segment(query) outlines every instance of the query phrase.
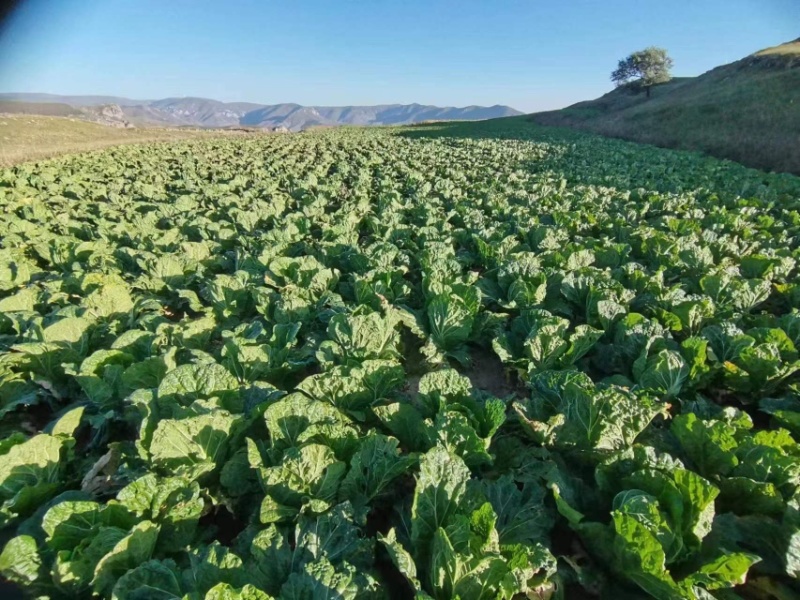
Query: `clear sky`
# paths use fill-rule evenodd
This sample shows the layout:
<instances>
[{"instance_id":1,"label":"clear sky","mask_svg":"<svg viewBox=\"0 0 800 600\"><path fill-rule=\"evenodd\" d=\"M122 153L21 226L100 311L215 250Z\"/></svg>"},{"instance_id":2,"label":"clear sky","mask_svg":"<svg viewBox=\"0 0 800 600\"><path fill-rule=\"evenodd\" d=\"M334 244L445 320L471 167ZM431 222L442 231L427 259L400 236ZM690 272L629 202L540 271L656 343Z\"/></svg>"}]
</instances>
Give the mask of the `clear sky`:
<instances>
[{"instance_id":1,"label":"clear sky","mask_svg":"<svg viewBox=\"0 0 800 600\"><path fill-rule=\"evenodd\" d=\"M413 103L462 106L504 104L526 111L554 108L597 96L610 89L609 74L624 55L649 45L663 45L675 59L675 75L696 75L759 49L800 37L800 0L281 0L31 0L24 2L0 32L0 91L117 95L148 100L172 96L202 96L227 101L329 105Z\"/></svg>"}]
</instances>

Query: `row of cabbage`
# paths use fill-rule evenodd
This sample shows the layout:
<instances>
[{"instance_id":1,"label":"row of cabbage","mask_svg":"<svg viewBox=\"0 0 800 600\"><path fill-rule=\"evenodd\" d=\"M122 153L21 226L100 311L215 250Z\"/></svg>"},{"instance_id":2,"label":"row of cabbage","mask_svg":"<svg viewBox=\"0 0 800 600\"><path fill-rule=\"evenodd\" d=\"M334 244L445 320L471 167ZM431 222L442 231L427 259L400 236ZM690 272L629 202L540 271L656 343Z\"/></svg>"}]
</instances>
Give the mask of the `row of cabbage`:
<instances>
[{"instance_id":1,"label":"row of cabbage","mask_svg":"<svg viewBox=\"0 0 800 600\"><path fill-rule=\"evenodd\" d=\"M0 571L36 598L296 599L409 597L447 599L568 597L577 590L617 598L791 598L800 592L800 399L799 180L690 155L502 121L414 130L353 130L120 148L10 169L0 175L0 522L9 540L0 558Z\"/></svg>"}]
</instances>

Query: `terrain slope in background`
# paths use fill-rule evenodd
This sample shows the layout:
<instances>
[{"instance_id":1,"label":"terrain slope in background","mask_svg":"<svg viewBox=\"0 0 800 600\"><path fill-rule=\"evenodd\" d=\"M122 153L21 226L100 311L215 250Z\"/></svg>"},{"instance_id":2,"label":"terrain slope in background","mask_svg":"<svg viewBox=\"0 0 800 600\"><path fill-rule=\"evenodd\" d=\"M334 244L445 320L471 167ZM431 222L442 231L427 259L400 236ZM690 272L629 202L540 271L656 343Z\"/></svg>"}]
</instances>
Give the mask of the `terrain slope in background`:
<instances>
[{"instance_id":1,"label":"terrain slope in background","mask_svg":"<svg viewBox=\"0 0 800 600\"><path fill-rule=\"evenodd\" d=\"M99 124L62 116L46 116L22 114L6 115L0 117L0 167L46 158L62 154L88 151L123 144L162 140L175 140L201 136L222 135L232 135L236 132L207 131L170 128L158 128L136 129L109 127ZM58 110L54 109L50 114L58 114ZM0 113L4 103L0 102Z\"/></svg>"},{"instance_id":2,"label":"terrain slope in background","mask_svg":"<svg viewBox=\"0 0 800 600\"><path fill-rule=\"evenodd\" d=\"M497 105L489 107L471 106L460 108L411 104L407 105L347 106L336 107L304 106L292 103L269 105L241 102L224 102L202 98L170 98L158 100L138 100L107 96L64 96L44 94L8 93L0 95L0 112L20 112L29 113L39 105L48 107L44 114L53 114L57 110L70 115L77 113L81 118L110 125L216 127L231 127L242 126L272 128L285 128L291 131L298 131L317 126L410 124L433 120L479 120L519 115L523 113L510 107Z\"/></svg>"},{"instance_id":3,"label":"terrain slope in background","mask_svg":"<svg viewBox=\"0 0 800 600\"><path fill-rule=\"evenodd\" d=\"M539 124L573 127L605 135L666 147L702 151L715 156L731 159L753 167L800 174L800 39L761 51L736 62L718 67L698 77L674 79L670 82L653 88L651 100L643 94L634 95L624 88L619 88L595 100L578 103L561 110L533 114L531 118Z\"/></svg>"},{"instance_id":4,"label":"terrain slope in background","mask_svg":"<svg viewBox=\"0 0 800 600\"><path fill-rule=\"evenodd\" d=\"M81 110L63 103L53 102L32 102L12 100L0 99L0 113L6 114L29 115L55 116L64 117L81 117L83 114Z\"/></svg>"}]
</instances>

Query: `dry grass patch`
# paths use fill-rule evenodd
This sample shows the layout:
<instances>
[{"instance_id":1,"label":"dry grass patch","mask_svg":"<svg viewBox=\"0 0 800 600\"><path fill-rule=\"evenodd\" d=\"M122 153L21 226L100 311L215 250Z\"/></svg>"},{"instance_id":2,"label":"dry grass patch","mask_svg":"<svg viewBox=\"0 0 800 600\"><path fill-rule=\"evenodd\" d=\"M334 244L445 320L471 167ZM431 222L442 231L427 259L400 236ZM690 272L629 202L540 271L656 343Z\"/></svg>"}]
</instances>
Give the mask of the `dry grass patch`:
<instances>
[{"instance_id":1,"label":"dry grass patch","mask_svg":"<svg viewBox=\"0 0 800 600\"><path fill-rule=\"evenodd\" d=\"M58 155L90 151L117 145L164 140L175 140L224 135L248 135L241 132L229 132L214 130L138 128L133 129L117 128L75 119L43 116L0 114L0 166L6 166L48 158Z\"/></svg>"}]
</instances>

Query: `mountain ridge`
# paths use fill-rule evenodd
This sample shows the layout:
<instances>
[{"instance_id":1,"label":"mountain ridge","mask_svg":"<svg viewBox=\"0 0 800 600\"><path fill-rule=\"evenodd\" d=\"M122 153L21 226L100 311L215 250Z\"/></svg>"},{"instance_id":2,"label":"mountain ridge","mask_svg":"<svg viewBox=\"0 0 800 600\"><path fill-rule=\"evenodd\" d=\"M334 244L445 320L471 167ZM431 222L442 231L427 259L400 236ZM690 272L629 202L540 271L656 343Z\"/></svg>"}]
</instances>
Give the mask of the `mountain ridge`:
<instances>
[{"instance_id":1,"label":"mountain ridge","mask_svg":"<svg viewBox=\"0 0 800 600\"><path fill-rule=\"evenodd\" d=\"M36 110L36 105L47 104L51 112L56 104L77 110L80 116L88 120L116 126L154 126L220 128L240 126L298 131L318 126L361 125L400 125L436 120L477 120L520 115L524 113L505 105L455 107L414 104L399 104L332 106L306 106L294 103L264 104L245 102L225 102L201 97L174 97L151 100L138 100L122 97L94 95L75 96L35 93L0 93L0 110L15 112L15 103L19 103L19 112Z\"/></svg>"}]
</instances>

